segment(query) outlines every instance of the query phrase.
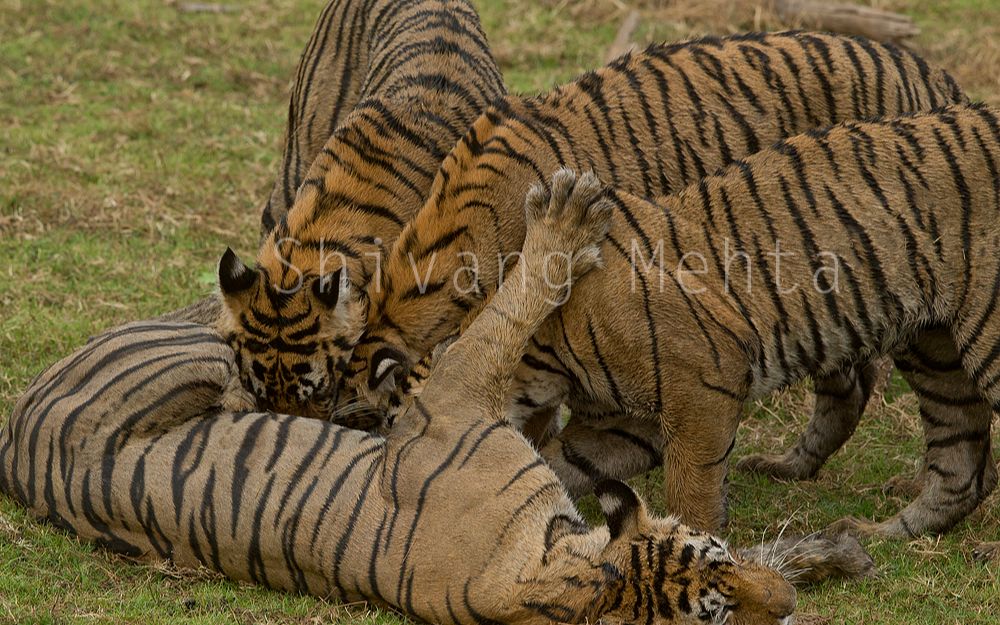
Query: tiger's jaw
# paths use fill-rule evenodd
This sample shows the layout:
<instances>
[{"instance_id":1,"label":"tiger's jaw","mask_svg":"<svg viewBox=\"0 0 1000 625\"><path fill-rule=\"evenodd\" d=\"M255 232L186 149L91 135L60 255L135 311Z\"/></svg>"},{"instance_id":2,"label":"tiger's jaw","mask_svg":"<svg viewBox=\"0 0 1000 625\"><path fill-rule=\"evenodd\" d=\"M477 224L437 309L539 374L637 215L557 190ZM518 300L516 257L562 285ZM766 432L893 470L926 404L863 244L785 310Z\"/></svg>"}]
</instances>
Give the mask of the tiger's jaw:
<instances>
[{"instance_id":1,"label":"tiger's jaw","mask_svg":"<svg viewBox=\"0 0 1000 625\"><path fill-rule=\"evenodd\" d=\"M366 310L366 298L356 294L351 285L341 284L336 298L323 290L317 280L295 291L276 296L264 275L257 282L236 295L223 293L224 306L217 328L235 352L241 382L264 407L288 414L329 419L334 416L335 410L345 399L342 392L343 380L351 353L362 332Z\"/></svg>"}]
</instances>

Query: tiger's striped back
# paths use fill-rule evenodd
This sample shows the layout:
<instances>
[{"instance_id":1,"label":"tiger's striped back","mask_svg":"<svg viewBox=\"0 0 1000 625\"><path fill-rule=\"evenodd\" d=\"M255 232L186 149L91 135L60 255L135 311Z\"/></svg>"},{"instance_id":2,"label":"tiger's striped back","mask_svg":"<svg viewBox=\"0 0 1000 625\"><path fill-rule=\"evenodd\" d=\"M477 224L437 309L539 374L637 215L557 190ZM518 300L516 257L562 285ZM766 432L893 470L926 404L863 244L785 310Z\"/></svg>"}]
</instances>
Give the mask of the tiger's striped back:
<instances>
[{"instance_id":1,"label":"tiger's striped back","mask_svg":"<svg viewBox=\"0 0 1000 625\"><path fill-rule=\"evenodd\" d=\"M609 195L617 208L603 251L605 269L574 284L568 303L535 336L507 398L508 410L551 407L566 399L572 411L603 421L607 438L629 438L638 427L661 445L667 504L687 522L712 530L724 523L726 466L745 404L811 375L823 375L875 356L890 353L918 400L927 440L922 491L902 512L881 523L845 521L844 526L867 533L906 538L950 529L983 501L998 484L990 437L992 417L1000 408L1000 318L996 305L1000 291L1000 114L984 105L955 105L934 112L874 122L850 122L792 137L746 158L658 203L617 190ZM605 465L587 464L555 449L541 452L572 493L589 480L627 477L629 472L604 474Z\"/></svg>"},{"instance_id":2,"label":"tiger's striped back","mask_svg":"<svg viewBox=\"0 0 1000 625\"><path fill-rule=\"evenodd\" d=\"M298 189L305 179L307 170L334 132L361 100L393 97L412 78L420 74L420 65L435 66L439 52L429 46L417 46L427 33L426 27L411 31L417 13L406 8L409 3L365 0L331 0L321 13L299 61L289 102L281 166L262 213L261 236L265 237L281 220L292 206ZM478 19L468 3L456 2L445 5L447 12L441 12L433 3L418 3L421 10L438 10L437 19L451 19L453 29L468 29L462 41L469 49L465 53L469 58L474 80L465 86L484 90L480 96L488 100L503 94L502 79L490 56L485 36L478 27Z\"/></svg>"}]
</instances>

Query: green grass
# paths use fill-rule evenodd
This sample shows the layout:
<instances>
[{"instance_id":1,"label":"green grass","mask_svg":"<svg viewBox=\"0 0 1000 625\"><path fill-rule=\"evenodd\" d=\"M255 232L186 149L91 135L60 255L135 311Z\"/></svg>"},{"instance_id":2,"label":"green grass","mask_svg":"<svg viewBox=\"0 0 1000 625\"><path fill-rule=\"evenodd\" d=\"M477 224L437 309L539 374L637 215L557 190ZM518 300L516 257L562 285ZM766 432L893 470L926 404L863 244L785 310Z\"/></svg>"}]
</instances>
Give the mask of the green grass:
<instances>
[{"instance_id":1,"label":"green grass","mask_svg":"<svg viewBox=\"0 0 1000 625\"><path fill-rule=\"evenodd\" d=\"M252 0L233 13L185 15L163 0L74 0L70 2L0 0L0 269L0 413L7 414L30 377L104 327L188 304L211 290L214 261L227 244L248 251L255 246L259 212L278 163L289 79L322 0ZM0 497L0 623L236 623L402 622L396 615L362 606L346 607L233 583L213 575L131 563L29 519L24 511ZM980 539L1000 540L1000 512L995 500L943 539L870 543L883 575L861 583L829 583L801 593L801 611L828 615L843 623L995 624L1000 608L1000 569L969 561L970 544ZM898 472L912 473L923 447L912 399L897 382L815 482L784 485L734 473L731 488L732 540L750 543L791 517L791 531L816 529L846 514L885 518L906 503L881 494L881 483ZM622 14L612 0L478 0L485 27L513 91L541 91L601 62ZM918 0L891 4L915 14L926 33L915 47L952 68L976 97L1000 102L995 60L999 3L982 0ZM737 454L789 445L806 420L805 392L799 388L757 407L745 425ZM706 19L687 19L675 2L648 9L638 37L647 40L753 27L755 13L740 4L701 12ZM656 506L660 477L655 474L634 482Z\"/></svg>"}]
</instances>

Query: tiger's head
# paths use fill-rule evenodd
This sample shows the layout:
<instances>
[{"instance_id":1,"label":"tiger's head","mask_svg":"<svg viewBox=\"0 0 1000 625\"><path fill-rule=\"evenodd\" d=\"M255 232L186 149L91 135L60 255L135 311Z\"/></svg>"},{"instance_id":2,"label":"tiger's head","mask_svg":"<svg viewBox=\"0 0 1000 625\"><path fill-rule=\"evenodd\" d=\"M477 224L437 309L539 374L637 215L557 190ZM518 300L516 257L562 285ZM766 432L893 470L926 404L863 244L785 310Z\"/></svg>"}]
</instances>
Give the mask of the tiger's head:
<instances>
[{"instance_id":1,"label":"tiger's head","mask_svg":"<svg viewBox=\"0 0 1000 625\"><path fill-rule=\"evenodd\" d=\"M343 387L342 380L353 347L362 333L367 303L364 295L350 284L342 267L319 276L269 271L260 266L252 268L244 264L231 249L227 249L220 261L218 271L219 284L224 306L218 329L236 353L242 384L258 398L262 408L292 414L329 419L339 410L353 422L340 422L351 427L365 427L371 415L366 411L350 411L358 404Z\"/></svg>"},{"instance_id":2,"label":"tiger's head","mask_svg":"<svg viewBox=\"0 0 1000 625\"><path fill-rule=\"evenodd\" d=\"M600 599L600 620L606 625L640 622L665 624L740 625L784 625L791 622L796 603L796 592L790 583L776 570L751 559L745 559L731 549L721 539L685 526L674 518L658 518L649 514L644 503L631 488L620 482L609 480L599 483L596 493L608 523L611 540L604 553L606 565L613 573L614 580Z\"/></svg>"}]
</instances>

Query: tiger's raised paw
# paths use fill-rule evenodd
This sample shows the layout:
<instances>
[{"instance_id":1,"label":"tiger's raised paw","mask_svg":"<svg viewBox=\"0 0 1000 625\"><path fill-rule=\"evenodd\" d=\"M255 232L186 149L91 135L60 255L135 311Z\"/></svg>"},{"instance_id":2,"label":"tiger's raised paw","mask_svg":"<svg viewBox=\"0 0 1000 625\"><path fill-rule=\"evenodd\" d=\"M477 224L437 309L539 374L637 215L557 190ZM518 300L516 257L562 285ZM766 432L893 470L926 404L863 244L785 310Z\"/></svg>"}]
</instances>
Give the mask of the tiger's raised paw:
<instances>
[{"instance_id":1,"label":"tiger's raised paw","mask_svg":"<svg viewBox=\"0 0 1000 625\"><path fill-rule=\"evenodd\" d=\"M973 558L978 561L995 563L1000 562L1000 542L984 542L975 547L973 551Z\"/></svg>"},{"instance_id":2,"label":"tiger's raised paw","mask_svg":"<svg viewBox=\"0 0 1000 625\"><path fill-rule=\"evenodd\" d=\"M600 246L609 230L613 204L605 197L603 185L593 173L586 173L579 176L569 169L560 169L552 177L551 188L536 184L527 193L525 206L527 227L524 252L546 259L546 278L551 281L561 281L566 278L576 279L601 263Z\"/></svg>"}]
</instances>

